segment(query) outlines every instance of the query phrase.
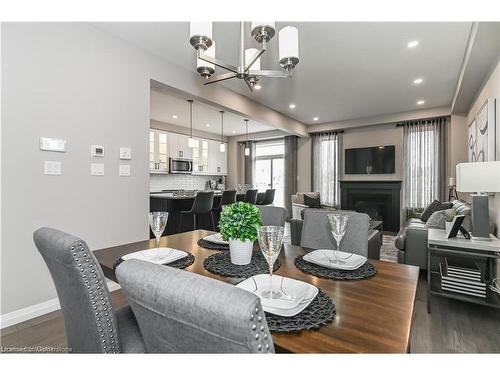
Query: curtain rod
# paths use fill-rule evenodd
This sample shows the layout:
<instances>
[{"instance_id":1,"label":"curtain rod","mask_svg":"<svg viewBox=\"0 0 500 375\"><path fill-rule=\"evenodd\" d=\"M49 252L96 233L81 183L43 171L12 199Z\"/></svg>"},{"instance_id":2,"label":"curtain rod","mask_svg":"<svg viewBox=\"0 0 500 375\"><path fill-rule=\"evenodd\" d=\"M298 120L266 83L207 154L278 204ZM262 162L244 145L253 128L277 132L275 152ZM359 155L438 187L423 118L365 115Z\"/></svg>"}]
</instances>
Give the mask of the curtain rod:
<instances>
[{"instance_id":1,"label":"curtain rod","mask_svg":"<svg viewBox=\"0 0 500 375\"><path fill-rule=\"evenodd\" d=\"M396 123L396 127L402 127L408 125L413 125L416 123L425 123L434 121L439 120L446 120L451 117L449 116L441 116L437 117L434 117L422 119L410 120Z\"/></svg>"},{"instance_id":2,"label":"curtain rod","mask_svg":"<svg viewBox=\"0 0 500 375\"><path fill-rule=\"evenodd\" d=\"M312 135L329 134L339 134L344 133L344 130L328 130L324 131L310 132L307 134Z\"/></svg>"}]
</instances>

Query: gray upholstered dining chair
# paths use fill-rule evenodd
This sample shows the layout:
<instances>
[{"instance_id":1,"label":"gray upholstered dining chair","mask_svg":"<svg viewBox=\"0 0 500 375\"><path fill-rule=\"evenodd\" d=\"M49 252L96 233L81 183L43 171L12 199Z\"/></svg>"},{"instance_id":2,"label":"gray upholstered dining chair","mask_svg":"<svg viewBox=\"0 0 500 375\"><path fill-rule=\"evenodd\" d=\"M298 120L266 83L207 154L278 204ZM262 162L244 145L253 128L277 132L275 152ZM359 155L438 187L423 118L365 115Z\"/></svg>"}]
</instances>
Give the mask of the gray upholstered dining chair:
<instances>
[{"instance_id":1,"label":"gray upholstered dining chair","mask_svg":"<svg viewBox=\"0 0 500 375\"><path fill-rule=\"evenodd\" d=\"M260 210L261 216L262 221L264 226L280 226L284 227L286 222L287 210L282 207L267 206L261 205L255 206Z\"/></svg>"},{"instance_id":2,"label":"gray upholstered dining chair","mask_svg":"<svg viewBox=\"0 0 500 375\"><path fill-rule=\"evenodd\" d=\"M116 270L117 279L128 298L144 336L147 351L155 353L267 353L274 352L273 342L259 298L253 294L226 283L182 270L138 260L128 260L121 263Z\"/></svg>"},{"instance_id":3,"label":"gray upholstered dining chair","mask_svg":"<svg viewBox=\"0 0 500 375\"><path fill-rule=\"evenodd\" d=\"M336 243L331 232L327 217L328 214L346 214L349 218L346 233L341 242L340 246L340 250L361 255L367 257L368 255L368 241L369 217L367 214L350 211L345 211L337 210L333 212L320 209L316 210L312 209L304 210L304 219L300 246L313 249L332 249L336 248Z\"/></svg>"},{"instance_id":4,"label":"gray upholstered dining chair","mask_svg":"<svg viewBox=\"0 0 500 375\"><path fill-rule=\"evenodd\" d=\"M110 294L101 268L95 257L84 241L79 238L55 229L43 227L35 231L33 235L35 244L47 265L53 279L57 292L64 318L65 330L70 350L76 353L140 353L145 351L144 341L131 308L127 306L116 311L112 308Z\"/></svg>"},{"instance_id":5,"label":"gray upholstered dining chair","mask_svg":"<svg viewBox=\"0 0 500 375\"><path fill-rule=\"evenodd\" d=\"M258 191L257 189L248 189L245 193L243 200L245 202L253 204L256 204Z\"/></svg>"}]
</instances>

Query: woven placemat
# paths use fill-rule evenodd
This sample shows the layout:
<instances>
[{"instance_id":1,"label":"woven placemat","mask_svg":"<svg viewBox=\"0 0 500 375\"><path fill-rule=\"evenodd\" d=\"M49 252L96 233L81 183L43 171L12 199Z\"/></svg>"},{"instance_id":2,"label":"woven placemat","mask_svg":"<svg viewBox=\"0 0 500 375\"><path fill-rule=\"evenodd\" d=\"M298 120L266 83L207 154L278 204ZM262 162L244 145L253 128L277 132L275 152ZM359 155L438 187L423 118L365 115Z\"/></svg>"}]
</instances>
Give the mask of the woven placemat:
<instances>
[{"instance_id":1,"label":"woven placemat","mask_svg":"<svg viewBox=\"0 0 500 375\"><path fill-rule=\"evenodd\" d=\"M318 294L308 307L298 314L291 317L284 317L265 312L267 323L271 332L294 332L304 330L318 329L322 326L330 322L334 319L336 312L335 304L327 294L320 290L319 290Z\"/></svg>"},{"instance_id":2,"label":"woven placemat","mask_svg":"<svg viewBox=\"0 0 500 375\"><path fill-rule=\"evenodd\" d=\"M181 269L183 269L193 264L195 260L195 258L193 254L189 252L187 252L188 255L171 263L165 264L163 265ZM115 261L113 265L113 270L117 270L115 268L125 260L121 257Z\"/></svg>"},{"instance_id":3,"label":"woven placemat","mask_svg":"<svg viewBox=\"0 0 500 375\"><path fill-rule=\"evenodd\" d=\"M243 278L269 272L269 267L267 262L264 257L260 252L254 251L252 254L252 259L250 264L246 265L236 265L231 263L230 252L221 252L211 255L204 260L204 265L205 269L211 272L222 276ZM274 264L273 270L276 271L280 266L280 262L278 258Z\"/></svg>"},{"instance_id":4,"label":"woven placemat","mask_svg":"<svg viewBox=\"0 0 500 375\"><path fill-rule=\"evenodd\" d=\"M223 244L219 244L209 241L206 240L202 238L200 238L197 242L198 246L208 249L213 250L229 250L229 245Z\"/></svg>"},{"instance_id":5,"label":"woven placemat","mask_svg":"<svg viewBox=\"0 0 500 375\"><path fill-rule=\"evenodd\" d=\"M304 254L295 258L294 263L298 269L299 268L302 271L318 277L341 280L356 280L365 279L371 277L375 275L377 271L375 267L371 263L367 262L356 270L349 271L333 269L314 264L303 259Z\"/></svg>"}]
</instances>

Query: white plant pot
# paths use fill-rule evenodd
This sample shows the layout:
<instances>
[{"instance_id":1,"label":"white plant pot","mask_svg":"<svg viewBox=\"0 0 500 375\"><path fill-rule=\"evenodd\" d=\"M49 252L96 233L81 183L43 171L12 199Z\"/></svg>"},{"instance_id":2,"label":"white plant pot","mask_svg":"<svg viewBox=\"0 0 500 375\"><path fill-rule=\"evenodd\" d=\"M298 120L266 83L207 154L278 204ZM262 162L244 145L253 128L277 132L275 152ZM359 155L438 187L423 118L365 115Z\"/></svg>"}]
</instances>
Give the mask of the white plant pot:
<instances>
[{"instance_id":1,"label":"white plant pot","mask_svg":"<svg viewBox=\"0 0 500 375\"><path fill-rule=\"evenodd\" d=\"M445 225L445 229L447 234L448 233L450 232L453 225L453 222L447 222L446 220Z\"/></svg>"},{"instance_id":2,"label":"white plant pot","mask_svg":"<svg viewBox=\"0 0 500 375\"><path fill-rule=\"evenodd\" d=\"M229 239L229 246L230 252L231 262L236 265L245 265L250 264L253 250L253 241L247 240L243 242L237 239Z\"/></svg>"}]
</instances>

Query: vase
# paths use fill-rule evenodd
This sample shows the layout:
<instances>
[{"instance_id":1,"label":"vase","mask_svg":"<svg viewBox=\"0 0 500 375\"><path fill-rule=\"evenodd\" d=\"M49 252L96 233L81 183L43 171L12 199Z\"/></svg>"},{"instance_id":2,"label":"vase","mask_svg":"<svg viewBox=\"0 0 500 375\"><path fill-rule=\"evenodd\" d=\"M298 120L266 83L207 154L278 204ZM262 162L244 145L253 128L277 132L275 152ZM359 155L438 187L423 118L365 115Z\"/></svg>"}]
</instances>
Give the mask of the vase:
<instances>
[{"instance_id":1,"label":"vase","mask_svg":"<svg viewBox=\"0 0 500 375\"><path fill-rule=\"evenodd\" d=\"M249 240L243 241L236 239L229 239L229 244L231 263L238 265L245 265L250 264L253 250L253 243L255 242Z\"/></svg>"}]
</instances>

